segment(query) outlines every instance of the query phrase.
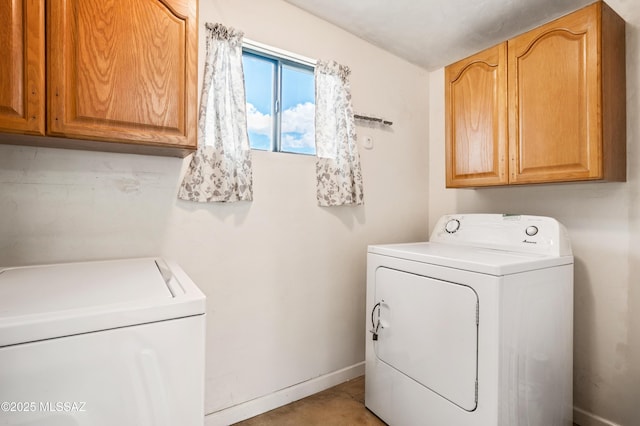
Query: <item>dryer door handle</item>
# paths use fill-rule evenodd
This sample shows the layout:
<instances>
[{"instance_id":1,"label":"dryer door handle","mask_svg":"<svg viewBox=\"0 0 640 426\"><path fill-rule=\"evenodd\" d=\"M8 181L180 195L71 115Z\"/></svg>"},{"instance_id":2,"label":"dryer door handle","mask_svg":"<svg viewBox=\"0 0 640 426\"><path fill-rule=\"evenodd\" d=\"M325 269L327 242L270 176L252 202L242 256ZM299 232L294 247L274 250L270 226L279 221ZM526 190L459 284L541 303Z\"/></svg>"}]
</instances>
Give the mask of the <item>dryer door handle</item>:
<instances>
[{"instance_id":1,"label":"dryer door handle","mask_svg":"<svg viewBox=\"0 0 640 426\"><path fill-rule=\"evenodd\" d=\"M375 304L371 312L371 318L372 328L369 333L372 333L372 339L376 342L378 339L378 333L380 328L385 328L381 326L380 313L381 303L385 303L383 299L382 301ZM375 316L376 308L378 312L377 317Z\"/></svg>"}]
</instances>

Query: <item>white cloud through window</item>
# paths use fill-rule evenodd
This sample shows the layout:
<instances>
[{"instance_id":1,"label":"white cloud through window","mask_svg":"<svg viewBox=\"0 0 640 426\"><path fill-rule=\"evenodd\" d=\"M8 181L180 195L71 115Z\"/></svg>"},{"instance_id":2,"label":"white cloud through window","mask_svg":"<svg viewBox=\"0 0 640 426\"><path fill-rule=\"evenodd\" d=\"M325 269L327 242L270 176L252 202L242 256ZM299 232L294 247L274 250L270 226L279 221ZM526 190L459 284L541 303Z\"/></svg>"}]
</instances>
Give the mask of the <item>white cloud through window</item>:
<instances>
[{"instance_id":1,"label":"white cloud through window","mask_svg":"<svg viewBox=\"0 0 640 426\"><path fill-rule=\"evenodd\" d=\"M310 102L305 102L294 106L282 112L281 128L282 136L282 145L287 147L296 148L311 148L315 147L314 121L315 109L315 105ZM265 114L261 112L251 103L246 103L248 131L262 135L271 136L272 132L272 118L271 114Z\"/></svg>"},{"instance_id":2,"label":"white cloud through window","mask_svg":"<svg viewBox=\"0 0 640 426\"><path fill-rule=\"evenodd\" d=\"M272 123L272 118L271 114L264 114L257 109L254 105L250 103L246 103L246 108L248 131L263 135L271 136L272 131L271 127Z\"/></svg>"},{"instance_id":3,"label":"white cloud through window","mask_svg":"<svg viewBox=\"0 0 640 426\"><path fill-rule=\"evenodd\" d=\"M289 147L298 148L308 147L310 148L315 146L314 124L315 106L312 102L307 102L302 104L298 104L293 107L283 111L282 120L282 144Z\"/></svg>"}]
</instances>

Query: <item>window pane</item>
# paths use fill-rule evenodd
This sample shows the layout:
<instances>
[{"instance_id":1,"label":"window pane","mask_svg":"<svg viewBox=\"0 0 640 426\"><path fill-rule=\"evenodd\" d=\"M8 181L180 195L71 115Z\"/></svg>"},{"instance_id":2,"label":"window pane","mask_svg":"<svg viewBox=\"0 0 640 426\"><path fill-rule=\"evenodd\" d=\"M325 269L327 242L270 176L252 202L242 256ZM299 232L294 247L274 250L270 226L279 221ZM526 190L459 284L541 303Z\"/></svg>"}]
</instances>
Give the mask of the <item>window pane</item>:
<instances>
[{"instance_id":1,"label":"window pane","mask_svg":"<svg viewBox=\"0 0 640 426\"><path fill-rule=\"evenodd\" d=\"M274 107L274 78L276 66L276 62L271 60L253 55L245 52L243 55L243 66L245 82L247 117L248 132L251 148L255 149L272 150L274 133L273 125Z\"/></svg>"},{"instance_id":2,"label":"window pane","mask_svg":"<svg viewBox=\"0 0 640 426\"><path fill-rule=\"evenodd\" d=\"M283 64L282 69L282 88L281 143L280 150L285 152L311 154L315 154L315 136L314 119L315 109L314 78L313 71Z\"/></svg>"}]
</instances>

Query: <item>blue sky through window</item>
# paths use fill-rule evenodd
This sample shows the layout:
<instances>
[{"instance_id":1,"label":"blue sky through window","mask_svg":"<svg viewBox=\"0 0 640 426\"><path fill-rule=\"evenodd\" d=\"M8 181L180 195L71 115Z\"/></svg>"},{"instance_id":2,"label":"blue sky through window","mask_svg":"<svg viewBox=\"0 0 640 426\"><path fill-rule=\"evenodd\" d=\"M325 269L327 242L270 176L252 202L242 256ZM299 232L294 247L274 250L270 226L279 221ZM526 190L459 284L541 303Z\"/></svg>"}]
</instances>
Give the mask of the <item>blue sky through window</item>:
<instances>
[{"instance_id":1,"label":"blue sky through window","mask_svg":"<svg viewBox=\"0 0 640 426\"><path fill-rule=\"evenodd\" d=\"M293 65L281 64L281 92L280 150L286 152L315 154L314 116L315 112L314 99L315 95L313 70ZM275 59L244 53L243 58L247 104L247 112L248 132L252 148L257 149L271 150L274 134L274 107L276 96L276 73L279 62Z\"/></svg>"},{"instance_id":2,"label":"blue sky through window","mask_svg":"<svg viewBox=\"0 0 640 426\"><path fill-rule=\"evenodd\" d=\"M315 111L314 98L314 80L313 71L284 65L282 69L282 104L281 151L315 154L314 115Z\"/></svg>"},{"instance_id":3,"label":"blue sky through window","mask_svg":"<svg viewBox=\"0 0 640 426\"><path fill-rule=\"evenodd\" d=\"M243 54L243 68L245 79L245 86L247 107L248 129L249 136L252 148L266 150L271 150L274 129L273 124L274 89L273 84L277 62L252 55Z\"/></svg>"}]
</instances>

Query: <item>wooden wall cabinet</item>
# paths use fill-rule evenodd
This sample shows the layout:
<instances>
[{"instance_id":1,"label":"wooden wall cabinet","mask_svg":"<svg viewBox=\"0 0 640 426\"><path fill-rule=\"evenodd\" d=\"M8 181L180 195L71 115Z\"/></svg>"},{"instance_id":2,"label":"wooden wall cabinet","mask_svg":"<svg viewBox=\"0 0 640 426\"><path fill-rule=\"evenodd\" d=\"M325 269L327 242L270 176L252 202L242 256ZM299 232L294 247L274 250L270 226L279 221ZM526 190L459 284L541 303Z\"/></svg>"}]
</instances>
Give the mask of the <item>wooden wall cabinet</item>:
<instances>
[{"instance_id":1,"label":"wooden wall cabinet","mask_svg":"<svg viewBox=\"0 0 640 426\"><path fill-rule=\"evenodd\" d=\"M604 3L598 2L512 39L504 43L445 68L446 100L446 151L447 187L473 187L494 185L603 180L608 181L626 181L626 99L625 76L625 25L623 20Z\"/></svg>"},{"instance_id":2,"label":"wooden wall cabinet","mask_svg":"<svg viewBox=\"0 0 640 426\"><path fill-rule=\"evenodd\" d=\"M44 30L44 5L42 0L30 0L20 1L0 0L0 132L11 132L35 135L44 135L45 129L45 69Z\"/></svg>"},{"instance_id":3,"label":"wooden wall cabinet","mask_svg":"<svg viewBox=\"0 0 640 426\"><path fill-rule=\"evenodd\" d=\"M44 0L24 0L11 3L22 7L24 15L0 16L0 27L17 34L23 30L19 22L26 22L31 39L27 38L28 47L16 42L8 47L15 58L33 57L32 62L22 67L32 66L34 79L40 79L33 107L39 112L38 119L29 114L21 114L30 120L40 123L33 130L9 121L5 116L7 93L16 98L25 98L25 79L18 78L19 72L0 85L0 131L27 134L46 134L47 138L17 139L17 143L114 151L184 156L196 148L197 58L197 0L138 0L133 2L125 0L47 0L45 9ZM6 60L3 46L0 69L11 68L17 59ZM16 138L3 138L4 142L16 143ZM0 28L0 43L5 39Z\"/></svg>"},{"instance_id":4,"label":"wooden wall cabinet","mask_svg":"<svg viewBox=\"0 0 640 426\"><path fill-rule=\"evenodd\" d=\"M507 165L507 147L505 143L507 135L507 44L503 43L449 66L445 70L446 85L445 94L447 102L446 117L446 178L448 187L501 185L508 184Z\"/></svg>"}]
</instances>

